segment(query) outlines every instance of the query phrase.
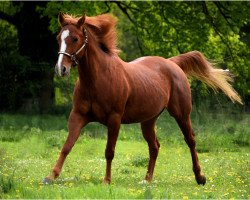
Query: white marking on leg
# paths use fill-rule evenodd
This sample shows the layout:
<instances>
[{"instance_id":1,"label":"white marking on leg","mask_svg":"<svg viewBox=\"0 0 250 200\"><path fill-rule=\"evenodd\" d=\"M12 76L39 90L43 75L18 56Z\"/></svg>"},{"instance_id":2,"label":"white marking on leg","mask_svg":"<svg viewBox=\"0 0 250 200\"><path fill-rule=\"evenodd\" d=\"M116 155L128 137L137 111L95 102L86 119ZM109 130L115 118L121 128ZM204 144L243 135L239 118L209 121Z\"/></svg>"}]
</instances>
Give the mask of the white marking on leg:
<instances>
[{"instance_id":1,"label":"white marking on leg","mask_svg":"<svg viewBox=\"0 0 250 200\"><path fill-rule=\"evenodd\" d=\"M65 51L67 47L65 40L69 35L69 30L67 29L68 30L64 30L61 35L61 43L60 50L61 52L65 52ZM57 67L58 65L58 72L61 77L61 67L63 56L63 54L60 54L58 60Z\"/></svg>"}]
</instances>

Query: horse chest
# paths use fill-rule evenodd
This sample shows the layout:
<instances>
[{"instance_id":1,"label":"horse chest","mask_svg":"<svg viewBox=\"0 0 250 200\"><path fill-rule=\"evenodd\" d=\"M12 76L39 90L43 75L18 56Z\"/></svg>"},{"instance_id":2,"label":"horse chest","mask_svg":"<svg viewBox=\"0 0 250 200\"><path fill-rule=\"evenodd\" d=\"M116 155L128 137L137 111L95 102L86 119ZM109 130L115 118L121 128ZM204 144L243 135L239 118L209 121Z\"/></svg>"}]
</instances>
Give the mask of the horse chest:
<instances>
[{"instance_id":1,"label":"horse chest","mask_svg":"<svg viewBox=\"0 0 250 200\"><path fill-rule=\"evenodd\" d=\"M107 116L106 112L104 108L104 107L99 104L95 102L94 101L91 105L91 108L89 114L91 117L93 121L95 121L99 122L103 124L105 124L107 120L106 121Z\"/></svg>"}]
</instances>

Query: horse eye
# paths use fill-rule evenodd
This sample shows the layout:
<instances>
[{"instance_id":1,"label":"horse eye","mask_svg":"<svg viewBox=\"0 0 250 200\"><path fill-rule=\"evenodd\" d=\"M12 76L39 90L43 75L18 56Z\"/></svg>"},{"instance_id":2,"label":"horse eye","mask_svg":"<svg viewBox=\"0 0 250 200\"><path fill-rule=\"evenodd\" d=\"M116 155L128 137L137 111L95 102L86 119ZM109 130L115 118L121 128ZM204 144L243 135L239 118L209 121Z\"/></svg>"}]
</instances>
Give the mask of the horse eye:
<instances>
[{"instance_id":1,"label":"horse eye","mask_svg":"<svg viewBox=\"0 0 250 200\"><path fill-rule=\"evenodd\" d=\"M78 40L78 38L74 37L73 36L73 41L75 44Z\"/></svg>"}]
</instances>

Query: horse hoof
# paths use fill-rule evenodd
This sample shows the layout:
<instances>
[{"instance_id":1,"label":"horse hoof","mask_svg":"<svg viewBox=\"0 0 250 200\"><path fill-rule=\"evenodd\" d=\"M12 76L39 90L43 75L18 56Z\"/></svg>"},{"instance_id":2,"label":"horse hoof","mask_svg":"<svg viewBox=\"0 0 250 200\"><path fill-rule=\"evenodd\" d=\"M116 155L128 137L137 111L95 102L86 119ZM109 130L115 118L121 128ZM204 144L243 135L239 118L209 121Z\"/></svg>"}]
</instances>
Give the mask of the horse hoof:
<instances>
[{"instance_id":1,"label":"horse hoof","mask_svg":"<svg viewBox=\"0 0 250 200\"><path fill-rule=\"evenodd\" d=\"M202 176L201 179L198 179L196 180L199 185L203 185L203 187L206 183L206 177L204 176Z\"/></svg>"},{"instance_id":2,"label":"horse hoof","mask_svg":"<svg viewBox=\"0 0 250 200\"><path fill-rule=\"evenodd\" d=\"M44 185L47 185L52 183L54 181L50 179L46 177L46 178L43 179L42 182Z\"/></svg>"},{"instance_id":3,"label":"horse hoof","mask_svg":"<svg viewBox=\"0 0 250 200\"><path fill-rule=\"evenodd\" d=\"M110 185L111 181L107 179L104 178L102 182L103 185Z\"/></svg>"}]
</instances>

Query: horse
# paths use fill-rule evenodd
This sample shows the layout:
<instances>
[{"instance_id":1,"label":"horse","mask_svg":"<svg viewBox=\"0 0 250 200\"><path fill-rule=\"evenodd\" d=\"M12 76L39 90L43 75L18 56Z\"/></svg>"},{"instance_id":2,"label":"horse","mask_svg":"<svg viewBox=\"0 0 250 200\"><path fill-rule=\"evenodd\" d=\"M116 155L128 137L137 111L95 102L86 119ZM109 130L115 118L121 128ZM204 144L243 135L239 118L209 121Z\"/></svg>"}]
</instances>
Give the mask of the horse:
<instances>
[{"instance_id":1,"label":"horse","mask_svg":"<svg viewBox=\"0 0 250 200\"><path fill-rule=\"evenodd\" d=\"M52 182L58 177L61 171L65 160L79 136L82 128L91 122L99 122L107 127L107 142L105 151L106 165L106 172L102 182L105 184L111 184L111 166L115 151L115 148L121 124L140 123L143 136L148 144L149 154L149 158L145 181L152 182L154 169L160 146L155 129L156 121L160 114L165 110L176 120L183 134L184 139L190 150L195 178L197 183L205 186L206 178L200 166L196 149L195 135L191 124L190 115L192 108L192 102L190 86L188 80L188 76L193 77L198 79L205 83L216 91L221 90L234 102L243 103L240 97L230 84L234 80L228 70L217 69L212 63L208 61L202 53L198 51L193 51L178 55L167 59L157 56L148 56L142 57L130 62L123 61L118 55L119 51L117 47L116 27L117 19L109 13L91 17L84 15L80 17L75 17L71 15L60 13L58 19L61 26L61 30L57 37L59 45L59 56L55 68L56 73L61 77L69 76L71 67L77 66L78 74L78 79L75 85L73 95L73 104L68 121L68 136L62 148L58 159L50 174L42 181L46 184Z\"/></svg>"}]
</instances>

